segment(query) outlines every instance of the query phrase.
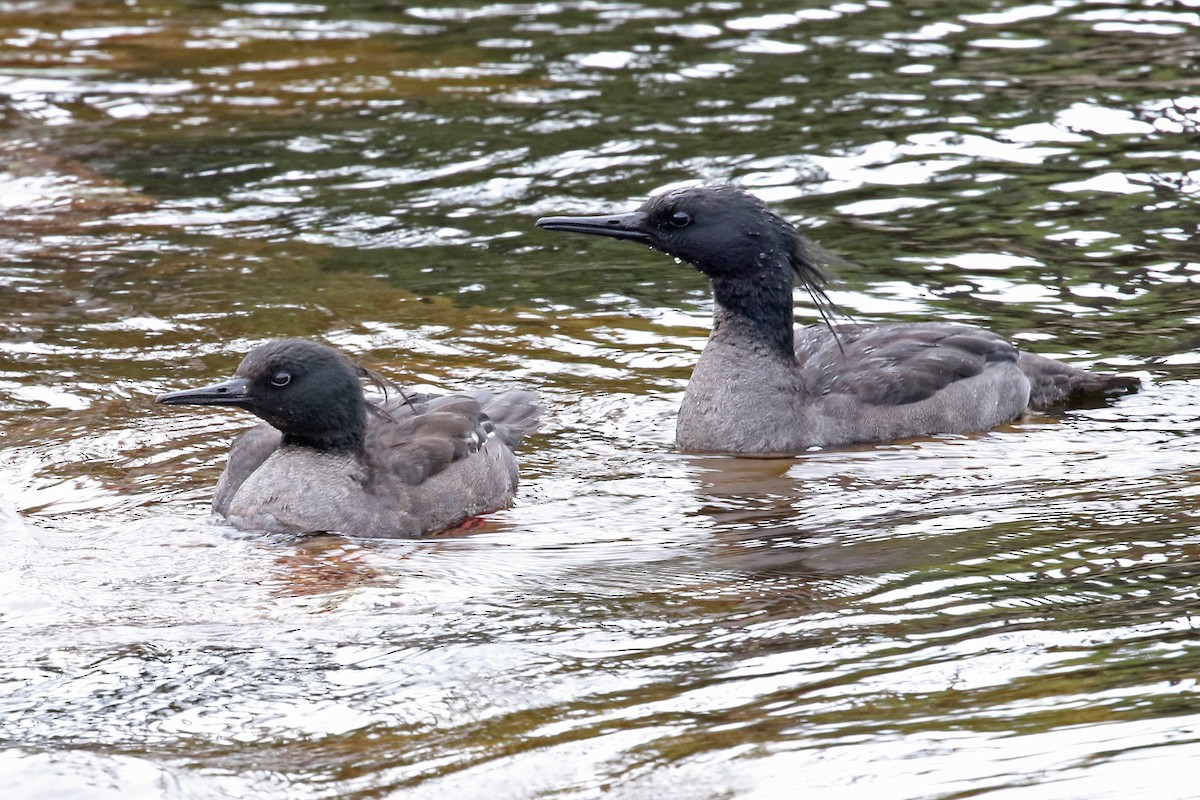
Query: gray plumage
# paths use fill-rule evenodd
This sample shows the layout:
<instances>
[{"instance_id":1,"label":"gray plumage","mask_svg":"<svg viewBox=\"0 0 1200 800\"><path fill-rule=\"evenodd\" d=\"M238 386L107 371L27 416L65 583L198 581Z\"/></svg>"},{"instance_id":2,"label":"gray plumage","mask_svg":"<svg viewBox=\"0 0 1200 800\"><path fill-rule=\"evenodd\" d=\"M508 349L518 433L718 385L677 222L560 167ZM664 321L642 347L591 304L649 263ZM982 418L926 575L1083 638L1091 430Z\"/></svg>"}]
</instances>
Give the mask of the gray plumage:
<instances>
[{"instance_id":1,"label":"gray plumage","mask_svg":"<svg viewBox=\"0 0 1200 800\"><path fill-rule=\"evenodd\" d=\"M395 394L378 402L367 401L360 381L366 379L381 387L391 387L336 350L306 340L278 340L250 351L230 382L162 395L156 401L166 404L236 405L266 420L234 439L227 464L214 493L213 510L241 529L298 532L333 531L360 536L412 537L456 526L468 518L510 505L517 485L517 464L511 448L537 428L540 408L536 393L514 390L498 396L481 391L445 396Z\"/></svg>"},{"instance_id":2,"label":"gray plumage","mask_svg":"<svg viewBox=\"0 0 1200 800\"><path fill-rule=\"evenodd\" d=\"M797 278L826 318L829 302L820 286L829 277L824 264L830 257L757 199L732 186L676 190L652 197L636 211L622 215L540 218L538 227L640 242L691 264L711 279L715 299L713 329L687 388L677 423L677 445L686 451L746 454L792 454L814 447L890 441L931 434L983 431L1014 420L1030 409L1043 409L1098 395L1135 391L1140 382L1134 377L1097 375L1048 358L1020 352L1000 335L973 326L938 322L871 325L816 325L794 329L792 291Z\"/></svg>"}]
</instances>

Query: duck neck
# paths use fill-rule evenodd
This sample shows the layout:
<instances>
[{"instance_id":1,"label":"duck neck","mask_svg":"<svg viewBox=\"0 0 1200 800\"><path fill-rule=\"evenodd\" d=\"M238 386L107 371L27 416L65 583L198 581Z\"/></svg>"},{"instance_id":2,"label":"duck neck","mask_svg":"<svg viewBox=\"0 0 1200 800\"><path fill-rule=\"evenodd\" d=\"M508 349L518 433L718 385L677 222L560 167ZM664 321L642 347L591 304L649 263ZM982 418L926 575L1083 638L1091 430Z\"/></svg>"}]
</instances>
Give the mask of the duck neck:
<instances>
[{"instance_id":1,"label":"duck neck","mask_svg":"<svg viewBox=\"0 0 1200 800\"><path fill-rule=\"evenodd\" d=\"M360 410L353 417L341 420L333 419L327 420L331 425L322 429L314 427L303 431L284 432L282 444L301 447L332 455L344 455L360 457L364 454L366 421L365 411Z\"/></svg>"},{"instance_id":2,"label":"duck neck","mask_svg":"<svg viewBox=\"0 0 1200 800\"><path fill-rule=\"evenodd\" d=\"M734 278L712 277L715 306L711 340L742 348L747 348L792 362L795 358L794 351L793 284L790 265L783 263L782 258L764 254L760 257L757 270L744 273Z\"/></svg>"}]
</instances>

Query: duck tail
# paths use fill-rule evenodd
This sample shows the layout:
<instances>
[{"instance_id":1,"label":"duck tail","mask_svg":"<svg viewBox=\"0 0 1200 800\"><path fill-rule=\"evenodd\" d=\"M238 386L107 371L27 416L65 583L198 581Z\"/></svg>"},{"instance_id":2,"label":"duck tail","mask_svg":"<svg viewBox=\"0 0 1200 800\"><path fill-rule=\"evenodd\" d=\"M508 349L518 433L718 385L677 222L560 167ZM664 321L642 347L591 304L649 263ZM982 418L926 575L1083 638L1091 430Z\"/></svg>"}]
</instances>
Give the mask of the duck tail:
<instances>
[{"instance_id":1,"label":"duck tail","mask_svg":"<svg viewBox=\"0 0 1200 800\"><path fill-rule=\"evenodd\" d=\"M499 436L510 448L514 447L524 438L538 429L542 410L540 395L536 392L524 390L512 390L499 395L491 395L479 398L483 411L492 422Z\"/></svg>"},{"instance_id":2,"label":"duck tail","mask_svg":"<svg viewBox=\"0 0 1200 800\"><path fill-rule=\"evenodd\" d=\"M1045 357L1022 351L1019 355L1018 365L1031 383L1030 406L1033 410L1046 410L1069 405L1077 405L1100 401L1107 397L1133 393L1139 390L1142 381L1136 376L1100 374L1091 372Z\"/></svg>"}]
</instances>

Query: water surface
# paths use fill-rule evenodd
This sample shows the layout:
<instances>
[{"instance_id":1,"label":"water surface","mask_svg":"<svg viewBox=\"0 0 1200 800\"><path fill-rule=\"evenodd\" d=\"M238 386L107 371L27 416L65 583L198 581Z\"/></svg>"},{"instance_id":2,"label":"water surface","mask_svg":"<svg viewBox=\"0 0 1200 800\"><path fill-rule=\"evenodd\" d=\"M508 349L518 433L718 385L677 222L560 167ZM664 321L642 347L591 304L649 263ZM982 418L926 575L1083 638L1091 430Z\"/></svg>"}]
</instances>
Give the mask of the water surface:
<instances>
[{"instance_id":1,"label":"water surface","mask_svg":"<svg viewBox=\"0 0 1200 800\"><path fill-rule=\"evenodd\" d=\"M837 797L1186 798L1200 745L1195 618L1200 576L1197 231L1200 3L917 3L558 2L521 4L161 2L0 4L0 437L0 571L0 777L23 797L135 798L632 797L720 798ZM672 450L674 412L706 333L711 305L701 276L643 248L534 230L537 215L628 210L655 189L696 181L741 183L852 263L831 295L856 320L952 319L984 324L1041 353L1150 380L1142 394L973 436L950 436L764 461L684 456ZM544 430L523 448L519 501L477 533L406 542L244 535L208 519L207 506L230 436L250 423L232 412L154 407L155 393L223 378L255 343L281 336L309 336L342 347L395 380L437 388L537 386L549 404Z\"/></svg>"}]
</instances>

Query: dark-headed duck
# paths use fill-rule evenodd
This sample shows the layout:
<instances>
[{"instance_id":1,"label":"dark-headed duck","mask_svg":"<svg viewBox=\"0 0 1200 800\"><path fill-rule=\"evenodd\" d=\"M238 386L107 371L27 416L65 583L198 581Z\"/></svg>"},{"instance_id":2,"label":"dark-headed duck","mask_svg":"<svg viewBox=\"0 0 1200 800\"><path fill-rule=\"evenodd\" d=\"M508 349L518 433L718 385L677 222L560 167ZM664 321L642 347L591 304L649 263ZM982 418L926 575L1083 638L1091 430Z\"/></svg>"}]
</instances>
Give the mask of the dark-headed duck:
<instances>
[{"instance_id":1,"label":"dark-headed duck","mask_svg":"<svg viewBox=\"0 0 1200 800\"><path fill-rule=\"evenodd\" d=\"M213 509L237 528L289 532L325 531L372 537L413 537L454 527L471 517L509 506L514 496L518 472L512 447L537 428L540 408L536 393L514 390L497 396L484 392L439 396L408 396L401 392L374 402L364 395L363 379L385 389L386 384L336 349L308 340L289 339L270 342L250 350L230 380L201 388L161 394L155 401L167 405L193 404L239 407L266 421L234 440L227 464L214 493Z\"/></svg>"},{"instance_id":2,"label":"dark-headed duck","mask_svg":"<svg viewBox=\"0 0 1200 800\"><path fill-rule=\"evenodd\" d=\"M978 432L1016 420L1028 410L1064 405L1081 396L1133 392L1139 384L1137 377L1100 375L1018 349L998 334L973 326L942 322L794 326L793 285L797 279L820 306L828 301L820 287L827 278L822 251L758 199L731 185L673 190L654 196L632 213L581 217L545 217L536 222L542 229L589 234L641 243L693 265L710 279L715 301L712 331L688 385L677 422L677 445L686 451L743 454L793 454L810 448L889 441L932 434Z\"/></svg>"}]
</instances>

